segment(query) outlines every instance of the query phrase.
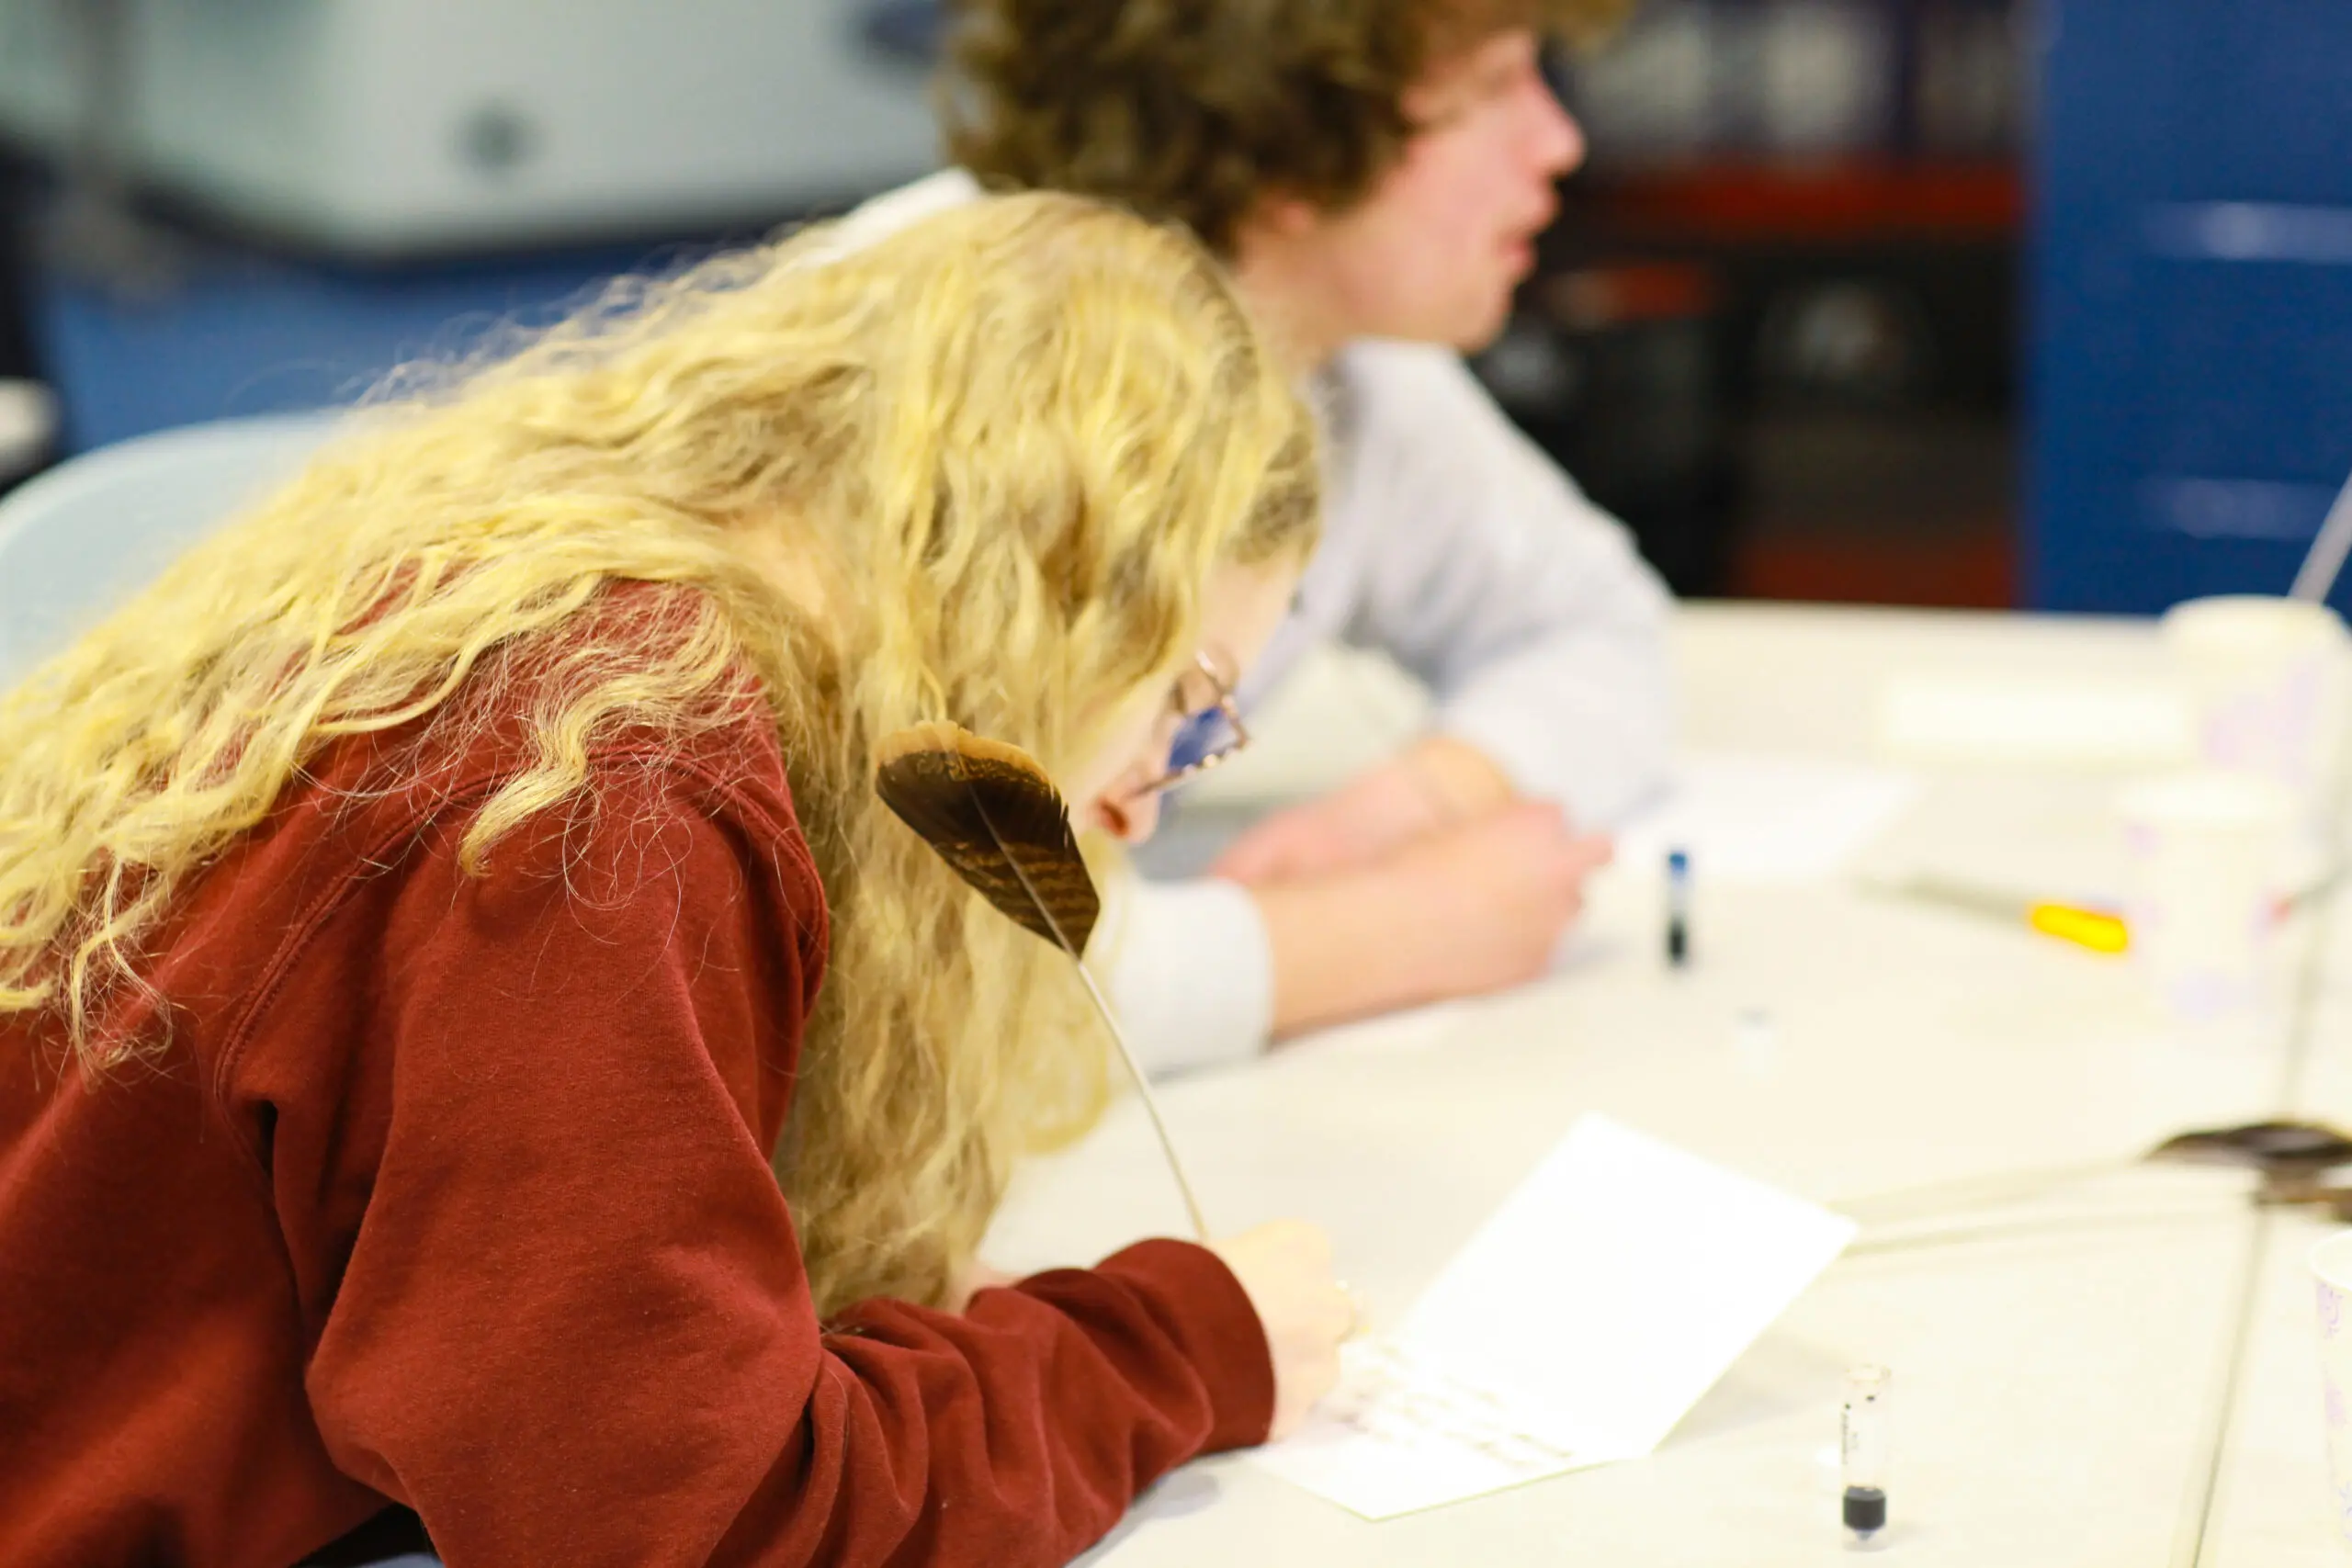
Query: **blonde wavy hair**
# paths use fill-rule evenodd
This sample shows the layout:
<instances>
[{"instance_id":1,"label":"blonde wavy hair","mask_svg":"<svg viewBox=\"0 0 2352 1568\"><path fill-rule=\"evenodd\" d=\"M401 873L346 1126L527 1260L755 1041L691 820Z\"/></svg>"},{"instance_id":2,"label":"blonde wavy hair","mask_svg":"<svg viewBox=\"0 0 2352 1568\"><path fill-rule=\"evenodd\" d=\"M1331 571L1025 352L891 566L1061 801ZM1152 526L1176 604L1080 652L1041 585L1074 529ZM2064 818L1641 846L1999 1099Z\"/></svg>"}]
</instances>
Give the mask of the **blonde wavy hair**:
<instances>
[{"instance_id":1,"label":"blonde wavy hair","mask_svg":"<svg viewBox=\"0 0 2352 1568\"><path fill-rule=\"evenodd\" d=\"M831 957L777 1161L820 1311L876 1293L939 1302L977 1244L1018 1156L1082 1131L1109 1092L1100 1034L1079 1015L1069 965L970 896L873 796L871 743L905 724L943 716L1031 750L1057 773L1098 748L1119 710L1193 656L1208 579L1221 563L1284 565L1312 547L1317 491L1311 421L1216 266L1190 237L1076 197L1039 194L978 201L852 252L827 228L711 260L670 281L632 280L509 357L390 398L277 495L195 550L147 592L0 697L0 1018L24 1013L92 1077L169 1048L141 976L141 954L181 895L338 738L476 726L519 699L518 669L558 670L553 693L527 704L531 761L477 810L461 840L468 872L524 823L589 802L595 753L620 735L684 738L737 711L749 677L766 699L831 913ZM664 583L661 637L603 637L614 584Z\"/></svg>"}]
</instances>

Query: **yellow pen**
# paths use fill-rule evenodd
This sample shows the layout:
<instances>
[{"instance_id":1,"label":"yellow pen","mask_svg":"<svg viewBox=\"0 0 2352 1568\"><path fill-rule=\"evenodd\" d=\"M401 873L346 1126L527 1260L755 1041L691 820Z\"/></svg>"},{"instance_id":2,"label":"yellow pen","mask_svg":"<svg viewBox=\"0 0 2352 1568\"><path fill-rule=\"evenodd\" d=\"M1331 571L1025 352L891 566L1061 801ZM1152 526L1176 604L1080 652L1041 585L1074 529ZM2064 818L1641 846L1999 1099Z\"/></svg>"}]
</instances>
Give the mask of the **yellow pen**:
<instances>
[{"instance_id":1,"label":"yellow pen","mask_svg":"<svg viewBox=\"0 0 2352 1568\"><path fill-rule=\"evenodd\" d=\"M2130 943L2129 929L2123 918L2110 912L2052 902L2036 902L2027 908L2027 923L2033 930L2102 953L2121 953L2128 951Z\"/></svg>"},{"instance_id":2,"label":"yellow pen","mask_svg":"<svg viewBox=\"0 0 2352 1568\"><path fill-rule=\"evenodd\" d=\"M1880 885L1883 890L2021 923L2030 930L2102 954L2121 954L2130 949L2129 927L2121 916L2107 910L2055 900L2041 900L1928 874L1917 874Z\"/></svg>"}]
</instances>

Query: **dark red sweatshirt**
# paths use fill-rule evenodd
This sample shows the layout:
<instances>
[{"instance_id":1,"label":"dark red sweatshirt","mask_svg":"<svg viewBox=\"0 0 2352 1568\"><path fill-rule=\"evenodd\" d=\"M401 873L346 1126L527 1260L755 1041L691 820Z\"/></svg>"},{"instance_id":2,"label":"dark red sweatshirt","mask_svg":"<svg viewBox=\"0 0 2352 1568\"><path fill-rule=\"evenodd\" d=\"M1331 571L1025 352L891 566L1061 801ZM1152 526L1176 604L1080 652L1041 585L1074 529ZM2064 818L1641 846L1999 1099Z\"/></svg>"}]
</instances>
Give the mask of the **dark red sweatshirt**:
<instances>
[{"instance_id":1,"label":"dark red sweatshirt","mask_svg":"<svg viewBox=\"0 0 2352 1568\"><path fill-rule=\"evenodd\" d=\"M875 1300L820 1327L786 1206L768 1168L825 951L826 914L770 726L754 716L679 751L603 755L594 824L526 828L471 879L456 866L455 843L481 801L518 763L512 729L476 743L454 767L379 799L339 797L376 753L346 744L192 888L145 968L171 1003L172 1043L158 1062L86 1087L23 1015L0 1016L0 1564L290 1565L395 1502L415 1508L450 1568L730 1563L1057 1563L1102 1536L1145 1483L1199 1452L1262 1439L1273 1404L1269 1351L1246 1294L1212 1253L1168 1240L979 1295L964 1315Z\"/></svg>"}]
</instances>

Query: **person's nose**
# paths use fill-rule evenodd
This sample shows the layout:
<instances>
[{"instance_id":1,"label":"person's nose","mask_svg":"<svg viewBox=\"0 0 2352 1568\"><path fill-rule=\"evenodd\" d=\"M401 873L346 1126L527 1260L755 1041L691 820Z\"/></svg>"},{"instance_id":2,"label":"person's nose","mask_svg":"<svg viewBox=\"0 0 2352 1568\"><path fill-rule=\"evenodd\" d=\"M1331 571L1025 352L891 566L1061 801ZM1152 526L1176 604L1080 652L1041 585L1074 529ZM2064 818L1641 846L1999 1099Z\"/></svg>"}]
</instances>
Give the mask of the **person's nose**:
<instances>
[{"instance_id":1,"label":"person's nose","mask_svg":"<svg viewBox=\"0 0 2352 1568\"><path fill-rule=\"evenodd\" d=\"M1160 811L1160 797L1157 792L1138 792L1107 803L1103 815L1107 825L1115 837L1131 845L1142 844L1155 833Z\"/></svg>"},{"instance_id":2,"label":"person's nose","mask_svg":"<svg viewBox=\"0 0 2352 1568\"><path fill-rule=\"evenodd\" d=\"M1540 75L1533 84L1533 121L1528 137L1532 161L1547 178L1557 179L1574 172L1584 164L1589 147L1580 126L1550 86Z\"/></svg>"}]
</instances>

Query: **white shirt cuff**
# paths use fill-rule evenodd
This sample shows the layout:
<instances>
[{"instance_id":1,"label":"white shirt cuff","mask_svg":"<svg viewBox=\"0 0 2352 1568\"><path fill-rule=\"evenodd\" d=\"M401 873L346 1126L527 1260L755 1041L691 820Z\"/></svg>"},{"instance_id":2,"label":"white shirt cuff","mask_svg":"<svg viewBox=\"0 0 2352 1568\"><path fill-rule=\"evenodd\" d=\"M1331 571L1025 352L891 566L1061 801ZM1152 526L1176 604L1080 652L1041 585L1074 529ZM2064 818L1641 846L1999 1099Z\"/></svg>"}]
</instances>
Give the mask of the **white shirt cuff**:
<instances>
[{"instance_id":1,"label":"white shirt cuff","mask_svg":"<svg viewBox=\"0 0 2352 1568\"><path fill-rule=\"evenodd\" d=\"M1246 1060L1263 1050L1272 1032L1273 981L1270 941L1252 895L1237 884L1216 879L1156 882L1130 875L1114 879L1104 923L1111 941L1103 944L1108 991L1131 1043L1148 1075L1156 1077Z\"/></svg>"}]
</instances>

